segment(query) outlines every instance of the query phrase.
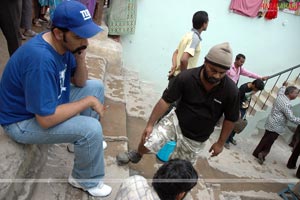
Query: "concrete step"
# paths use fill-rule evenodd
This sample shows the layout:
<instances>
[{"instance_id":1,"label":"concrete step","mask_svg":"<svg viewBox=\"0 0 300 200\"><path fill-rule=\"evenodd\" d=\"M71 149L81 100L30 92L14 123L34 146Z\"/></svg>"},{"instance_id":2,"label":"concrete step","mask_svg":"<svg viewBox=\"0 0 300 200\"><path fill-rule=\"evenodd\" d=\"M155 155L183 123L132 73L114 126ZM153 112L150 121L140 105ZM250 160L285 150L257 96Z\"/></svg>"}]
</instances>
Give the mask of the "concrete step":
<instances>
[{"instance_id":1,"label":"concrete step","mask_svg":"<svg viewBox=\"0 0 300 200\"><path fill-rule=\"evenodd\" d=\"M31 194L34 189L35 183L35 179L39 177L39 174L45 163L47 155L48 145L26 145L17 143L10 139L4 132L4 131L0 125L0 150L1 152L0 157L1 161L0 168L0 175L1 179L0 184L0 199L6 200L23 198L23 199L27 199Z\"/></svg>"},{"instance_id":2,"label":"concrete step","mask_svg":"<svg viewBox=\"0 0 300 200\"><path fill-rule=\"evenodd\" d=\"M296 87L300 88L300 78L298 77L299 78L295 78L294 82L293 82Z\"/></svg>"},{"instance_id":3,"label":"concrete step","mask_svg":"<svg viewBox=\"0 0 300 200\"><path fill-rule=\"evenodd\" d=\"M270 91L263 90L261 93L259 92L252 96L251 104L250 107L251 115L255 115L256 112L262 110L267 110L267 109L272 107L274 102L275 102L277 95L278 92L281 85L277 85L272 89L270 89ZM293 85L299 88L300 88L300 80L298 79L294 79L296 80L290 80L288 81L288 85Z\"/></svg>"},{"instance_id":4,"label":"concrete step","mask_svg":"<svg viewBox=\"0 0 300 200\"><path fill-rule=\"evenodd\" d=\"M264 91L260 94L261 93L257 93L254 95L252 95L252 100L251 98L250 106L248 110L249 114L251 111L251 115L255 115L256 111L259 111L266 110L271 107L272 107L273 103L273 98L270 94L269 98L268 95L267 97L268 93Z\"/></svg>"}]
</instances>

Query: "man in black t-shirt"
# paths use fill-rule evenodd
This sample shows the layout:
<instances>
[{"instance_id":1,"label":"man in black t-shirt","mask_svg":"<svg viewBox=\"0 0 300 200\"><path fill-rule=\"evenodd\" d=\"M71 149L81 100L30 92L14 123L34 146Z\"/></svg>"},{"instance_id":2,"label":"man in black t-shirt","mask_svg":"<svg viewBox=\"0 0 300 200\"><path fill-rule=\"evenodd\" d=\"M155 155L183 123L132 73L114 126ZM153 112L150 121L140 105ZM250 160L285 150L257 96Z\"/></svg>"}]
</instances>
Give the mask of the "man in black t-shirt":
<instances>
[{"instance_id":1,"label":"man in black t-shirt","mask_svg":"<svg viewBox=\"0 0 300 200\"><path fill-rule=\"evenodd\" d=\"M230 68L232 60L232 51L228 43L222 43L211 48L206 57L203 65L196 68L185 70L175 77L174 83L164 91L163 95L154 108L144 131L137 151L130 151L117 155L117 162L121 165L130 162L137 163L141 159L142 155L149 152L158 152L164 144L171 140L176 141L176 146L171 158L178 158L196 162L199 152L203 150L204 144L214 130L214 126L223 113L225 117L219 139L211 147L209 151L212 152L212 156L216 156L222 152L224 143L233 129L234 122L239 118L239 102L238 89L232 80L226 76L226 72ZM157 123L157 121L166 111L171 103L178 100L176 111L174 109Z\"/></svg>"}]
</instances>

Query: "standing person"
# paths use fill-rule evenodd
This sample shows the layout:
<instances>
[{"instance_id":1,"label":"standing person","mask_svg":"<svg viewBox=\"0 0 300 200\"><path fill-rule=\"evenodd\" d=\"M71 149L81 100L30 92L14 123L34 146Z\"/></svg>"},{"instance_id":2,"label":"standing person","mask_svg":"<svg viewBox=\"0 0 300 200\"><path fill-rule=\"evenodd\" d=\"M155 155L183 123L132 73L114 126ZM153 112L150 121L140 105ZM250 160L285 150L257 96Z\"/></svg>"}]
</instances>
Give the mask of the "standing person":
<instances>
[{"instance_id":1,"label":"standing person","mask_svg":"<svg viewBox=\"0 0 300 200\"><path fill-rule=\"evenodd\" d=\"M258 91L260 91L264 89L264 83L261 79L257 79L252 82L244 83L246 84L241 85L239 89L240 101L240 118L242 118L245 116L247 109L248 109L251 102L251 96L257 92ZM231 143L235 145L237 144L236 140L234 139L235 133L236 132L232 131L225 144L224 147L228 149L230 148L230 144L228 143Z\"/></svg>"},{"instance_id":2,"label":"standing person","mask_svg":"<svg viewBox=\"0 0 300 200\"><path fill-rule=\"evenodd\" d=\"M297 168L296 166L298 158L300 154L300 143L298 142L295 146L291 155L289 158L288 162L287 163L287 168L291 169L295 169ZM296 175L299 179L300 177L300 165L299 165Z\"/></svg>"},{"instance_id":3,"label":"standing person","mask_svg":"<svg viewBox=\"0 0 300 200\"><path fill-rule=\"evenodd\" d=\"M174 200L182 200L192 188L196 185L198 180L198 176L197 172L189 161L177 159L173 159L165 163L158 169L153 178L152 187L149 186L146 179L143 177L138 175L132 176L126 179L121 185L115 199L118 200L140 200L144 199L146 200L150 199L155 200L163 199Z\"/></svg>"},{"instance_id":4,"label":"standing person","mask_svg":"<svg viewBox=\"0 0 300 200\"><path fill-rule=\"evenodd\" d=\"M50 32L45 32L38 35L17 50L8 62L4 70L0 85L0 123L8 135L17 142L27 144L41 144L74 143L75 155L73 169L68 181L73 186L84 190L93 196L108 196L111 192L111 187L103 183L104 171L104 164L102 128L98 117L104 115L104 90L102 82L95 80L87 80L88 76L85 58L88 39L103 30L93 22L88 10L84 5L76 1L65 1L56 8L53 18L53 25Z\"/></svg>"},{"instance_id":5,"label":"standing person","mask_svg":"<svg viewBox=\"0 0 300 200\"><path fill-rule=\"evenodd\" d=\"M55 9L60 3L64 1L65 0L39 0L40 6L41 6L41 10L39 19L40 19L44 22L48 22L48 23L47 28L50 29L52 25L52 21L53 15ZM48 20L45 16L47 12L48 8L49 8L49 13L50 17L49 22Z\"/></svg>"},{"instance_id":6,"label":"standing person","mask_svg":"<svg viewBox=\"0 0 300 200\"><path fill-rule=\"evenodd\" d=\"M289 144L290 147L293 147L293 150L298 143L299 143L300 139L300 126L299 124L296 128L296 130L295 130L293 135L292 138L291 142Z\"/></svg>"},{"instance_id":7,"label":"standing person","mask_svg":"<svg viewBox=\"0 0 300 200\"><path fill-rule=\"evenodd\" d=\"M243 67L242 67L245 62L246 56L242 54L237 54L239 55L236 55L235 61L232 65L230 69L230 70L227 71L227 76L232 79L235 83L237 86L239 81L240 75L246 76L250 78L257 79L261 79L264 81L268 79L268 76L262 77L254 73L247 70ZM218 128L219 127L223 118L220 118L219 122L217 124ZM228 145L224 146L227 147L228 147Z\"/></svg>"},{"instance_id":8,"label":"standing person","mask_svg":"<svg viewBox=\"0 0 300 200\"><path fill-rule=\"evenodd\" d=\"M22 43L21 38L21 34L19 30L21 18L22 2L22 0L1 0L0 3L0 27L6 39L9 53L10 57L12 55Z\"/></svg>"},{"instance_id":9,"label":"standing person","mask_svg":"<svg viewBox=\"0 0 300 200\"><path fill-rule=\"evenodd\" d=\"M80 2L85 5L88 9L92 17L94 16L94 13L96 5L96 0L77 0Z\"/></svg>"},{"instance_id":10,"label":"standing person","mask_svg":"<svg viewBox=\"0 0 300 200\"><path fill-rule=\"evenodd\" d=\"M169 82L168 87L173 83L174 77L184 70L197 67L197 65L201 50L200 43L202 40L201 36L202 31L206 31L208 24L209 19L208 18L208 14L204 11L199 11L194 14L192 19L193 27L190 32L186 33L181 40L177 48L174 52L172 58L172 66L169 72L168 77ZM173 107L176 107L177 102L173 102L170 106L166 113L162 117L171 111Z\"/></svg>"},{"instance_id":11,"label":"standing person","mask_svg":"<svg viewBox=\"0 0 300 200\"><path fill-rule=\"evenodd\" d=\"M295 169L297 168L296 166L298 158L300 154L300 144L299 139L300 129L300 125L298 125L294 133L293 138L293 142L292 146L293 148L292 153L287 163L287 168L291 169ZM299 164L298 169L296 175L299 179L300 177L300 166Z\"/></svg>"},{"instance_id":12,"label":"standing person","mask_svg":"<svg viewBox=\"0 0 300 200\"><path fill-rule=\"evenodd\" d=\"M124 35L133 34L135 33L136 20L137 12L137 0L111 0L110 5L108 11L107 21L108 29L108 37L113 38L116 42L120 42L120 36Z\"/></svg>"},{"instance_id":13,"label":"standing person","mask_svg":"<svg viewBox=\"0 0 300 200\"><path fill-rule=\"evenodd\" d=\"M169 79L171 79L182 71L191 68L197 67L197 65L201 49L200 43L202 40L201 35L202 31L206 31L207 29L209 20L207 12L203 11L199 11L194 14L192 19L193 27L190 32L186 33L181 40L177 48L174 52L172 58L172 66L169 73Z\"/></svg>"},{"instance_id":14,"label":"standing person","mask_svg":"<svg viewBox=\"0 0 300 200\"><path fill-rule=\"evenodd\" d=\"M300 118L295 116L294 115L291 109L291 103L290 101L295 99L299 95L299 90L294 86L290 86L286 87L288 83L284 82L282 87L279 90L278 95L273 105L271 112L268 117L266 121L265 128L265 133L261 140L254 151L252 155L258 159L259 164L263 164L267 155L270 151L273 144L280 134L284 133L286 124L288 120L296 124L300 124Z\"/></svg>"},{"instance_id":15,"label":"standing person","mask_svg":"<svg viewBox=\"0 0 300 200\"><path fill-rule=\"evenodd\" d=\"M22 0L22 11L21 22L20 27L25 30L24 31L21 36L25 39L27 38L24 36L31 37L36 36L37 34L36 32L32 30L32 12L33 14L32 8L33 8L32 4L32 0Z\"/></svg>"},{"instance_id":16,"label":"standing person","mask_svg":"<svg viewBox=\"0 0 300 200\"><path fill-rule=\"evenodd\" d=\"M177 141L176 147L170 159L178 158L196 162L198 155L203 149L206 141L214 130L214 126L220 117L224 112L225 118L219 139L211 147L209 151L212 152L212 156L216 156L222 152L224 143L233 129L234 122L239 118L239 104L238 89L231 79L226 76L226 72L230 67L232 60L232 51L228 43L222 43L211 48L205 58L204 65L181 72L175 79L172 85L165 90L161 98L155 106L152 112L142 136L137 150L121 153L117 157L117 162L121 165L130 162L137 163L145 153L151 152L158 152L163 145L171 140ZM172 110L157 123L157 121L166 111L171 103L178 101L177 110Z\"/></svg>"},{"instance_id":17,"label":"standing person","mask_svg":"<svg viewBox=\"0 0 300 200\"><path fill-rule=\"evenodd\" d=\"M247 70L243 67L242 67L245 62L246 56L242 54L238 54L235 59L235 61L232 65L230 69L230 70L227 71L227 76L231 78L237 85L240 77L240 75L246 76L250 78L257 79L261 79L264 81L268 79L268 76L266 76L262 77L254 73Z\"/></svg>"}]
</instances>

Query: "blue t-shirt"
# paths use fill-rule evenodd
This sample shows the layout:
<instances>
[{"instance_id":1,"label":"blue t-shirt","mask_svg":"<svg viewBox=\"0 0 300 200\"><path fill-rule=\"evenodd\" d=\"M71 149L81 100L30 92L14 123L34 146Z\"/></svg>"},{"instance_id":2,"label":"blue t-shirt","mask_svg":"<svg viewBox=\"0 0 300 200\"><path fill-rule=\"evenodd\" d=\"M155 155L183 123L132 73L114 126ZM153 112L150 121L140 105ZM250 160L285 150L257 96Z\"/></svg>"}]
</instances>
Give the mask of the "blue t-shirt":
<instances>
[{"instance_id":1,"label":"blue t-shirt","mask_svg":"<svg viewBox=\"0 0 300 200\"><path fill-rule=\"evenodd\" d=\"M42 37L43 33L42 33L32 39L18 49L12 56L8 62L4 70L0 84L0 125L6 125L32 118L33 118L35 114L46 116L54 113L58 105L69 102L71 72L76 68L76 62L74 56L69 51L62 55L58 54Z\"/></svg>"}]
</instances>

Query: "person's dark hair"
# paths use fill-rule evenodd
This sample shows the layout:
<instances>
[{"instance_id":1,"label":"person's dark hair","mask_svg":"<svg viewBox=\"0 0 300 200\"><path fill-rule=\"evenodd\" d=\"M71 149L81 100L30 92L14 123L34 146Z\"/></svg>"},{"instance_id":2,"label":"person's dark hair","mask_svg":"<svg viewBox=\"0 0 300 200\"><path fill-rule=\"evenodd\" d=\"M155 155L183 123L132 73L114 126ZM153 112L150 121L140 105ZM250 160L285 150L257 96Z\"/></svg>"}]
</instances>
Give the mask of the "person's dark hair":
<instances>
[{"instance_id":1,"label":"person's dark hair","mask_svg":"<svg viewBox=\"0 0 300 200\"><path fill-rule=\"evenodd\" d=\"M287 95L291 94L292 93L296 90L298 90L298 92L299 92L298 88L294 86L288 86L286 89L284 94Z\"/></svg>"},{"instance_id":2,"label":"person's dark hair","mask_svg":"<svg viewBox=\"0 0 300 200\"><path fill-rule=\"evenodd\" d=\"M56 28L62 31L63 32L67 32L70 30L66 28L63 28L55 26L52 25L51 27L51 31L52 33L55 28Z\"/></svg>"},{"instance_id":3,"label":"person's dark hair","mask_svg":"<svg viewBox=\"0 0 300 200\"><path fill-rule=\"evenodd\" d=\"M261 79L257 79L252 82L252 83L255 87L256 88L259 90L263 90L265 85L263 81Z\"/></svg>"},{"instance_id":4,"label":"person's dark hair","mask_svg":"<svg viewBox=\"0 0 300 200\"><path fill-rule=\"evenodd\" d=\"M203 24L208 22L208 16L207 12L203 11L200 11L196 12L193 16L192 23L193 21L193 28L198 29L200 29L203 25Z\"/></svg>"},{"instance_id":5,"label":"person's dark hair","mask_svg":"<svg viewBox=\"0 0 300 200\"><path fill-rule=\"evenodd\" d=\"M197 183L198 175L196 171L192 165L189 161L178 159L174 159L167 162L158 169L153 178L152 186L160 198L164 200L175 200L176 196L181 193L190 191Z\"/></svg>"},{"instance_id":6,"label":"person's dark hair","mask_svg":"<svg viewBox=\"0 0 300 200\"><path fill-rule=\"evenodd\" d=\"M240 54L236 55L236 56L235 60L239 60L241 58L246 59L245 55L241 54Z\"/></svg>"}]
</instances>

